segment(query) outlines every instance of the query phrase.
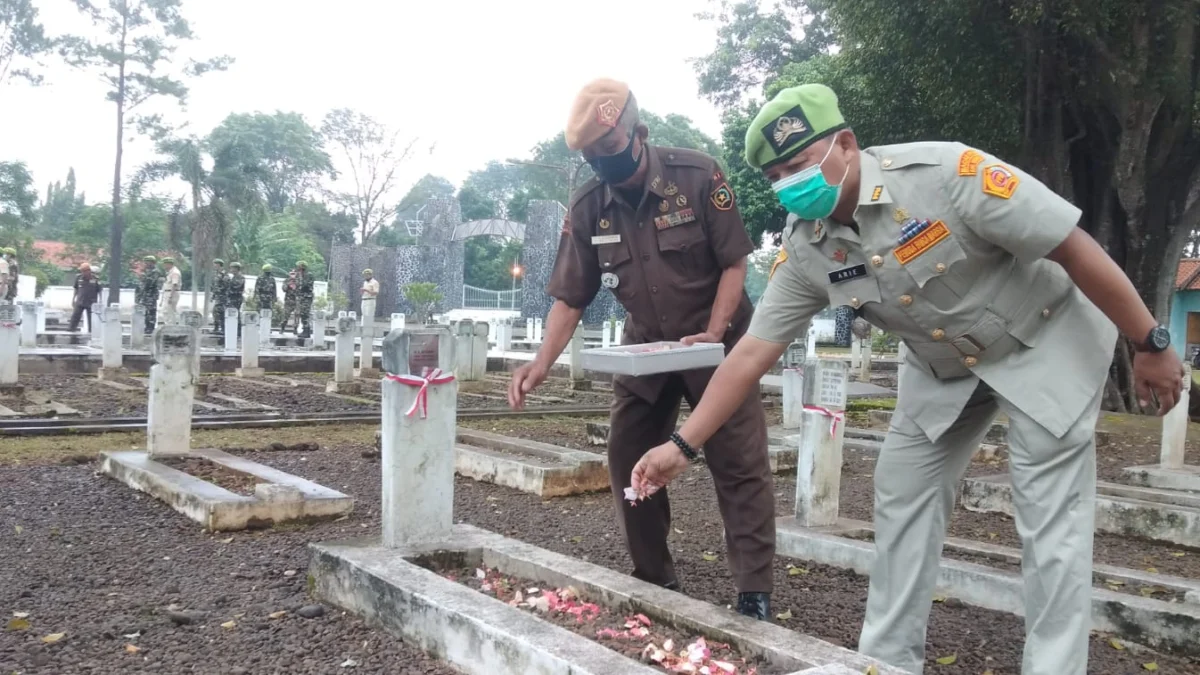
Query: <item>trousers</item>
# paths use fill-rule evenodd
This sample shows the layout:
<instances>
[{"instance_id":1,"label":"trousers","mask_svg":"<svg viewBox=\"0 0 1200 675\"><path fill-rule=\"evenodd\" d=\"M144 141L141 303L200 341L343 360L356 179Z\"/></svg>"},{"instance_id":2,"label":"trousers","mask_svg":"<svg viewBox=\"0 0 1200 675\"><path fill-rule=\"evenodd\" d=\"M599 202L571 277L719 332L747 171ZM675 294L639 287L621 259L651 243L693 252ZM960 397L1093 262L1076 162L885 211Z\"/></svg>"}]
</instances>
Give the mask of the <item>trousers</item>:
<instances>
[{"instance_id":1,"label":"trousers","mask_svg":"<svg viewBox=\"0 0 1200 675\"><path fill-rule=\"evenodd\" d=\"M667 487L633 506L623 498L623 489L629 485L634 465L648 450L667 441L675 429L681 398L695 408L714 369L706 369L670 376L657 399L650 401L638 396L615 377L608 450L611 486L621 527L634 567L632 577L662 585L678 582L667 540L672 525ZM754 388L725 425L703 446L705 461L715 483L719 508L724 522L729 566L739 592L771 592L773 588L772 569L775 551L775 533L773 479L768 460L766 421L758 390Z\"/></svg>"},{"instance_id":2,"label":"trousers","mask_svg":"<svg viewBox=\"0 0 1200 675\"><path fill-rule=\"evenodd\" d=\"M955 423L934 443L903 413L903 400L899 401L876 465L874 511L876 558L871 572L866 614L859 644L861 652L918 675L923 673L927 625L948 521L952 513L958 486L976 449L1000 410L1008 416L1009 451L1016 526L1022 545L1026 638L1022 662L1022 675L1086 675L1091 614L1093 532L1096 486L1095 431L1102 395L1102 387L1063 437L1059 439L981 381Z\"/></svg>"},{"instance_id":3,"label":"trousers","mask_svg":"<svg viewBox=\"0 0 1200 675\"><path fill-rule=\"evenodd\" d=\"M377 298L363 298L361 302L361 310L360 325L370 325L375 319L376 306Z\"/></svg>"},{"instance_id":4,"label":"trousers","mask_svg":"<svg viewBox=\"0 0 1200 675\"><path fill-rule=\"evenodd\" d=\"M84 313L86 313L88 330L91 331L92 323L93 319L90 305L79 304L74 306L69 325L69 331L74 332L78 329Z\"/></svg>"}]
</instances>

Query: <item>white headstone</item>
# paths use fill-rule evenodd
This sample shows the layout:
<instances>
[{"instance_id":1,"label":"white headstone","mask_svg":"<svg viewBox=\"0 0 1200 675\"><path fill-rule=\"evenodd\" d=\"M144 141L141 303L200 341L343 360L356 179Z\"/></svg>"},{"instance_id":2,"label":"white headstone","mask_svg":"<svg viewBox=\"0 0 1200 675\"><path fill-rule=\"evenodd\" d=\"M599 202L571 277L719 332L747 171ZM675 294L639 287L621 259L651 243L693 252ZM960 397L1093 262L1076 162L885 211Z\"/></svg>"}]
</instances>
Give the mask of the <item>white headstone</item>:
<instances>
[{"instance_id":1,"label":"white headstone","mask_svg":"<svg viewBox=\"0 0 1200 675\"><path fill-rule=\"evenodd\" d=\"M865 382L869 383L871 379L872 353L872 339L869 333L867 338L861 340L860 368L858 378L860 382Z\"/></svg>"},{"instance_id":2,"label":"white headstone","mask_svg":"<svg viewBox=\"0 0 1200 675\"><path fill-rule=\"evenodd\" d=\"M224 351L227 353L233 353L237 352L238 340L238 327L239 309L232 307L225 308L224 325Z\"/></svg>"},{"instance_id":3,"label":"white headstone","mask_svg":"<svg viewBox=\"0 0 1200 675\"><path fill-rule=\"evenodd\" d=\"M32 348L37 346L37 308L34 302L20 302L19 305L22 319L20 327L20 342L22 347L27 347Z\"/></svg>"},{"instance_id":4,"label":"white headstone","mask_svg":"<svg viewBox=\"0 0 1200 675\"><path fill-rule=\"evenodd\" d=\"M536 318L534 324L534 333L533 342L536 344L540 344L543 340L543 319L539 318Z\"/></svg>"},{"instance_id":5,"label":"white headstone","mask_svg":"<svg viewBox=\"0 0 1200 675\"><path fill-rule=\"evenodd\" d=\"M259 346L260 334L259 323L260 319L258 312L242 312L242 339L241 366L235 374L240 377L259 377L263 375L263 370L259 366Z\"/></svg>"},{"instance_id":6,"label":"white headstone","mask_svg":"<svg viewBox=\"0 0 1200 675\"><path fill-rule=\"evenodd\" d=\"M353 381L353 374L356 328L355 319L341 312L337 321L335 344L334 382L341 383L347 383Z\"/></svg>"},{"instance_id":7,"label":"white headstone","mask_svg":"<svg viewBox=\"0 0 1200 675\"><path fill-rule=\"evenodd\" d=\"M182 310L179 314L181 325L189 329L194 333L193 340L194 348L191 352L193 361L192 367L192 371L195 381L199 381L201 374L201 343L205 321L204 315L198 311L190 310Z\"/></svg>"},{"instance_id":8,"label":"white headstone","mask_svg":"<svg viewBox=\"0 0 1200 675\"><path fill-rule=\"evenodd\" d=\"M37 300L36 303L37 318L36 331L39 335L46 332L46 305L44 300Z\"/></svg>"},{"instance_id":9,"label":"white headstone","mask_svg":"<svg viewBox=\"0 0 1200 675\"><path fill-rule=\"evenodd\" d=\"M472 377L476 380L481 380L486 377L487 367L488 341L488 324L484 322L477 322L474 327L474 337L472 343L471 357L472 365Z\"/></svg>"},{"instance_id":10,"label":"white headstone","mask_svg":"<svg viewBox=\"0 0 1200 675\"><path fill-rule=\"evenodd\" d=\"M314 349L325 350L325 339L329 315L328 311L322 310L315 310L311 313L312 337L312 345ZM347 314L344 312L339 312L339 318Z\"/></svg>"},{"instance_id":11,"label":"white headstone","mask_svg":"<svg viewBox=\"0 0 1200 675\"><path fill-rule=\"evenodd\" d=\"M617 346L622 345L623 341L625 322L624 320L618 320L615 325L615 342Z\"/></svg>"},{"instance_id":12,"label":"white headstone","mask_svg":"<svg viewBox=\"0 0 1200 675\"><path fill-rule=\"evenodd\" d=\"M18 306L0 302L0 385L16 385L18 381L19 348L20 340L20 314Z\"/></svg>"},{"instance_id":13,"label":"white headstone","mask_svg":"<svg viewBox=\"0 0 1200 675\"><path fill-rule=\"evenodd\" d=\"M810 324L806 337L806 353L808 357L813 359L817 358L817 336L816 331Z\"/></svg>"},{"instance_id":14,"label":"white headstone","mask_svg":"<svg viewBox=\"0 0 1200 675\"><path fill-rule=\"evenodd\" d=\"M472 363L474 336L474 321L470 319L462 319L452 326L452 330L455 339L456 361L455 373L458 378L465 381L474 380Z\"/></svg>"},{"instance_id":15,"label":"white headstone","mask_svg":"<svg viewBox=\"0 0 1200 675\"><path fill-rule=\"evenodd\" d=\"M1160 465L1166 469L1180 469L1184 466L1187 430L1189 419L1189 405L1191 378L1191 365L1184 364L1184 387L1179 401L1173 409L1164 416L1163 422L1160 451Z\"/></svg>"},{"instance_id":16,"label":"white headstone","mask_svg":"<svg viewBox=\"0 0 1200 675\"><path fill-rule=\"evenodd\" d=\"M136 304L132 309L131 321L130 346L131 349L142 349L145 345L145 338L146 308L140 304Z\"/></svg>"},{"instance_id":17,"label":"white headstone","mask_svg":"<svg viewBox=\"0 0 1200 675\"><path fill-rule=\"evenodd\" d=\"M525 342L529 343L533 343L534 333L534 319L528 317L525 321L525 331L524 338Z\"/></svg>"},{"instance_id":18,"label":"white headstone","mask_svg":"<svg viewBox=\"0 0 1200 675\"><path fill-rule=\"evenodd\" d=\"M122 325L120 319L120 307L114 304L104 308L102 347L102 367L106 369L118 369L122 367Z\"/></svg>"},{"instance_id":19,"label":"white headstone","mask_svg":"<svg viewBox=\"0 0 1200 675\"><path fill-rule=\"evenodd\" d=\"M850 365L851 369L856 371L861 368L861 357L862 353L861 340L857 335L853 335L851 339L850 358Z\"/></svg>"},{"instance_id":20,"label":"white headstone","mask_svg":"<svg viewBox=\"0 0 1200 675\"><path fill-rule=\"evenodd\" d=\"M405 330L406 318L404 313L393 313L391 316L390 330Z\"/></svg>"},{"instance_id":21,"label":"white headstone","mask_svg":"<svg viewBox=\"0 0 1200 675\"><path fill-rule=\"evenodd\" d=\"M259 337L260 347L268 350L271 346L272 310L268 308L259 311Z\"/></svg>"},{"instance_id":22,"label":"white headstone","mask_svg":"<svg viewBox=\"0 0 1200 675\"><path fill-rule=\"evenodd\" d=\"M796 520L804 527L832 526L837 521L844 430L846 425L843 414L846 402L847 369L845 362L838 360L810 360L806 365L806 402L801 428L799 447L795 507Z\"/></svg>"},{"instance_id":23,"label":"white headstone","mask_svg":"<svg viewBox=\"0 0 1200 675\"><path fill-rule=\"evenodd\" d=\"M802 343L795 341L785 351L783 369L781 376L783 413L782 427L786 429L798 429L802 426L803 412L804 380L804 370L806 363L806 349Z\"/></svg>"},{"instance_id":24,"label":"white headstone","mask_svg":"<svg viewBox=\"0 0 1200 675\"><path fill-rule=\"evenodd\" d=\"M570 377L573 382L584 380L584 372L582 366L582 352L584 347L583 326L581 321L576 327L570 342L570 354L569 358L570 366Z\"/></svg>"},{"instance_id":25,"label":"white headstone","mask_svg":"<svg viewBox=\"0 0 1200 675\"><path fill-rule=\"evenodd\" d=\"M501 351L506 352L512 350L513 327L510 321L506 319L498 322L496 329L497 348Z\"/></svg>"},{"instance_id":26,"label":"white headstone","mask_svg":"<svg viewBox=\"0 0 1200 675\"><path fill-rule=\"evenodd\" d=\"M190 437L195 375L192 368L197 359L199 331L187 325L161 325L154 334L153 355L155 363L150 370L149 401L147 419L147 449L150 456L176 455L187 454L190 450Z\"/></svg>"},{"instance_id":27,"label":"white headstone","mask_svg":"<svg viewBox=\"0 0 1200 675\"><path fill-rule=\"evenodd\" d=\"M612 346L613 341L612 338L613 330L614 326L612 320L605 320L602 324L601 346L606 349Z\"/></svg>"},{"instance_id":28,"label":"white headstone","mask_svg":"<svg viewBox=\"0 0 1200 675\"><path fill-rule=\"evenodd\" d=\"M98 348L102 343L103 305L98 302L91 305L90 319L91 345Z\"/></svg>"},{"instance_id":29,"label":"white headstone","mask_svg":"<svg viewBox=\"0 0 1200 675\"><path fill-rule=\"evenodd\" d=\"M382 384L382 413L381 458L383 479L381 512L383 546L395 548L418 542L436 542L449 538L453 521L457 381L429 385L425 390L425 405L408 414L421 390L418 386L385 378ZM448 373L453 372L455 363L454 339L445 327L433 327L391 332L385 340L383 351L384 368L389 374L426 376L433 367Z\"/></svg>"}]
</instances>

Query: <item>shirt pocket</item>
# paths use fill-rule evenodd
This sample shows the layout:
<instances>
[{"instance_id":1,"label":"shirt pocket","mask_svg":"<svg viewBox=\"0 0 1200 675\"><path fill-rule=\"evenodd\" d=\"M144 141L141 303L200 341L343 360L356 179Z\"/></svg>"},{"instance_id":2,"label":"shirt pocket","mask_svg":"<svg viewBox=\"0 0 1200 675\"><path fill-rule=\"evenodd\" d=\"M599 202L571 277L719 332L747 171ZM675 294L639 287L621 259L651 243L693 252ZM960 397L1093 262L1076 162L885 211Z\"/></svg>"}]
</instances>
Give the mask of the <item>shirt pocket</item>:
<instances>
[{"instance_id":1,"label":"shirt pocket","mask_svg":"<svg viewBox=\"0 0 1200 675\"><path fill-rule=\"evenodd\" d=\"M617 286L610 289L618 299L625 300L632 298L636 295L635 270L637 266L631 265L632 258L627 241L622 240L621 242L597 246L597 254L600 267L602 288L609 288L604 284L605 274L614 274L617 280Z\"/></svg>"},{"instance_id":2,"label":"shirt pocket","mask_svg":"<svg viewBox=\"0 0 1200 675\"><path fill-rule=\"evenodd\" d=\"M704 276L713 272L716 266L716 262L709 247L706 233L698 221L659 230L657 234L657 243L661 259L676 272L689 277Z\"/></svg>"},{"instance_id":3,"label":"shirt pocket","mask_svg":"<svg viewBox=\"0 0 1200 675\"><path fill-rule=\"evenodd\" d=\"M946 237L903 266L919 289L922 298L940 309L951 310L969 293L970 288L961 281L972 278L972 274L964 274L954 268L965 264L967 256L962 246L953 233Z\"/></svg>"},{"instance_id":4,"label":"shirt pocket","mask_svg":"<svg viewBox=\"0 0 1200 675\"><path fill-rule=\"evenodd\" d=\"M826 273L824 281L831 307L848 306L857 311L869 303L879 303L882 297L876 277L869 275L853 278L849 280L835 283L831 283Z\"/></svg>"}]
</instances>

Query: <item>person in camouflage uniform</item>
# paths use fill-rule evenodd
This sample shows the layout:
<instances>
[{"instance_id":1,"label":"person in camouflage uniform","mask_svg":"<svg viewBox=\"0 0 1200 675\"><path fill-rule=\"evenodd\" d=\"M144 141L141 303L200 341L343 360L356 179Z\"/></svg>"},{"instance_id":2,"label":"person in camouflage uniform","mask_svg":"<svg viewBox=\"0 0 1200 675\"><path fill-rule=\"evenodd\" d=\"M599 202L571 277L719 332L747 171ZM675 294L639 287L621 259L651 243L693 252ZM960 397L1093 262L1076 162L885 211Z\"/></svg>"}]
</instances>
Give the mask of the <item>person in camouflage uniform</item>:
<instances>
[{"instance_id":1,"label":"person in camouflage uniform","mask_svg":"<svg viewBox=\"0 0 1200 675\"><path fill-rule=\"evenodd\" d=\"M243 276L241 263L236 261L230 264L230 273L227 277L227 283L225 291L225 308L234 308L238 310L238 320L239 334L242 326L241 309L244 302L245 292L245 277Z\"/></svg>"},{"instance_id":2,"label":"person in camouflage uniform","mask_svg":"<svg viewBox=\"0 0 1200 675\"><path fill-rule=\"evenodd\" d=\"M268 264L264 264L260 275L256 281L254 291L258 303L258 307L260 314L265 310L273 310L273 305L277 297L277 285L272 273L272 266Z\"/></svg>"},{"instance_id":3,"label":"person in camouflage uniform","mask_svg":"<svg viewBox=\"0 0 1200 675\"><path fill-rule=\"evenodd\" d=\"M144 333L148 335L153 333L157 320L157 309L163 277L157 267L157 259L153 256L148 255L143 258L142 272L140 284L135 290L135 302L145 309L145 320Z\"/></svg>"},{"instance_id":4,"label":"person in camouflage uniform","mask_svg":"<svg viewBox=\"0 0 1200 675\"><path fill-rule=\"evenodd\" d=\"M2 250L8 263L9 273L9 279L8 288L5 299L14 303L17 295L19 278L19 264L16 257L17 253L14 248L9 247Z\"/></svg>"},{"instance_id":5,"label":"person in camouflage uniform","mask_svg":"<svg viewBox=\"0 0 1200 675\"><path fill-rule=\"evenodd\" d=\"M311 319L311 313L314 296L314 279L308 271L306 262L300 261L297 265L297 299L298 309L297 328L303 323L303 330L297 337L304 338L311 337L312 332Z\"/></svg>"},{"instance_id":6,"label":"person in camouflage uniform","mask_svg":"<svg viewBox=\"0 0 1200 675\"><path fill-rule=\"evenodd\" d=\"M286 281L284 285L284 311L280 327L281 334L285 330L288 323L292 319L296 312L298 283L297 282L297 272L294 270L289 273ZM298 322L295 330L299 330Z\"/></svg>"},{"instance_id":7,"label":"person in camouflage uniform","mask_svg":"<svg viewBox=\"0 0 1200 675\"><path fill-rule=\"evenodd\" d=\"M225 300L228 277L224 270L224 261L218 258L213 260L213 274L210 282L209 295L212 305L212 315L214 327L214 334L223 335L224 329Z\"/></svg>"}]
</instances>

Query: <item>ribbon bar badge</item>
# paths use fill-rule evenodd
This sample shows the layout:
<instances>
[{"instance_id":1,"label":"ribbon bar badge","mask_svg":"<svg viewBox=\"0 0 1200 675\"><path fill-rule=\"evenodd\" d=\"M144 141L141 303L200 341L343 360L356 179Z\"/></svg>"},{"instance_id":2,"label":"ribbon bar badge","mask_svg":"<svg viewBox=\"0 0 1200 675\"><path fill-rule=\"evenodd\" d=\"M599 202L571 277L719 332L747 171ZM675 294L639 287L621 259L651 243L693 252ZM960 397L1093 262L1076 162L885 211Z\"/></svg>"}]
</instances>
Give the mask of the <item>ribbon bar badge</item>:
<instances>
[{"instance_id":1,"label":"ribbon bar badge","mask_svg":"<svg viewBox=\"0 0 1200 675\"><path fill-rule=\"evenodd\" d=\"M654 218L655 227L660 230L669 228L695 221L696 217L692 208L683 208L676 212Z\"/></svg>"}]
</instances>

